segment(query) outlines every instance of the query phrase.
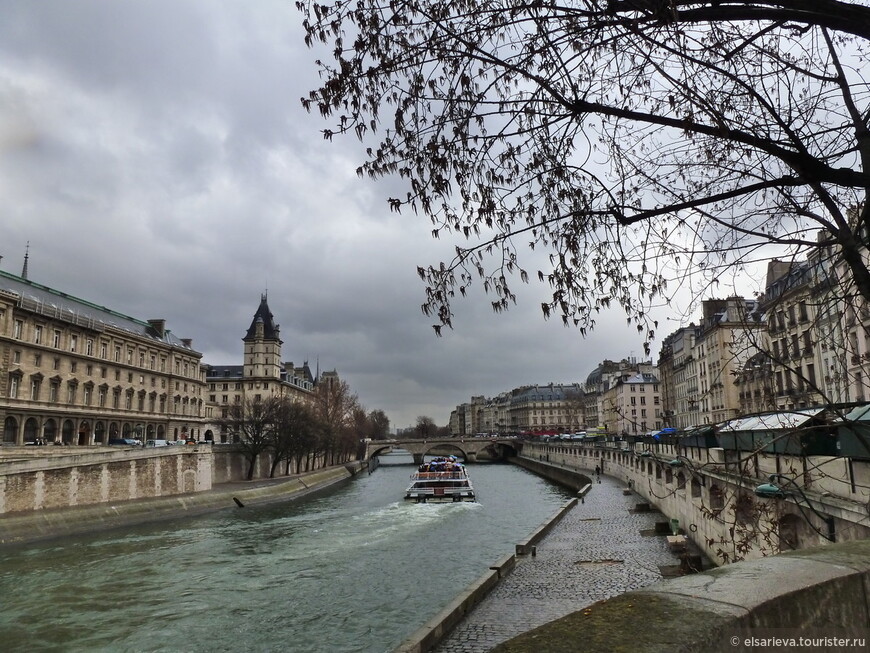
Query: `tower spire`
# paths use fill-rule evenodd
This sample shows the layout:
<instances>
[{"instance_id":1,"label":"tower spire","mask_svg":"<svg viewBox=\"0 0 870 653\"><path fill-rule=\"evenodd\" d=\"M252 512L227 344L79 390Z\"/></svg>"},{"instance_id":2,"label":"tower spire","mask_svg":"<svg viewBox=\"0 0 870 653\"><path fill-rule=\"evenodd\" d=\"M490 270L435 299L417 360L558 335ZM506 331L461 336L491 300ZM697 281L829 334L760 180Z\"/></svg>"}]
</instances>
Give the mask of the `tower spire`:
<instances>
[{"instance_id":1,"label":"tower spire","mask_svg":"<svg viewBox=\"0 0 870 653\"><path fill-rule=\"evenodd\" d=\"M28 275L28 270L29 248L29 240L26 244L26 249L23 266L21 276L23 279L27 279Z\"/></svg>"}]
</instances>

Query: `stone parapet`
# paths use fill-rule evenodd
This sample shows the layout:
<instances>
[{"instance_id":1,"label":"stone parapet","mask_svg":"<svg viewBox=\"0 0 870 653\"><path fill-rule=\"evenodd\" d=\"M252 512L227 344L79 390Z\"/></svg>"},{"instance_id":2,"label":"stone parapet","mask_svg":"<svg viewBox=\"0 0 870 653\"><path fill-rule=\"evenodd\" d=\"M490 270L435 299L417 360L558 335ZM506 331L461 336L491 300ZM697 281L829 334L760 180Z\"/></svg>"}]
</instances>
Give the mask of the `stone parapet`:
<instances>
[{"instance_id":1,"label":"stone parapet","mask_svg":"<svg viewBox=\"0 0 870 653\"><path fill-rule=\"evenodd\" d=\"M792 638L797 643L778 648L771 646L754 650L829 650L824 647L802 646L797 638L841 637L870 639L870 541L853 541L738 563L667 581L597 603L516 637L494 648L492 653L526 653L545 651L549 653L573 653L580 650L665 652L672 653L703 651L716 653L753 650L753 641L776 637L785 642ZM866 650L863 646L834 648L830 650Z\"/></svg>"},{"instance_id":2,"label":"stone parapet","mask_svg":"<svg viewBox=\"0 0 870 653\"><path fill-rule=\"evenodd\" d=\"M264 481L226 484L204 492L172 496L34 511L0 517L0 545L18 544L68 535L77 534L206 513L226 509L239 509L247 506L299 497L350 478L359 470L359 464L330 467L296 477Z\"/></svg>"}]
</instances>

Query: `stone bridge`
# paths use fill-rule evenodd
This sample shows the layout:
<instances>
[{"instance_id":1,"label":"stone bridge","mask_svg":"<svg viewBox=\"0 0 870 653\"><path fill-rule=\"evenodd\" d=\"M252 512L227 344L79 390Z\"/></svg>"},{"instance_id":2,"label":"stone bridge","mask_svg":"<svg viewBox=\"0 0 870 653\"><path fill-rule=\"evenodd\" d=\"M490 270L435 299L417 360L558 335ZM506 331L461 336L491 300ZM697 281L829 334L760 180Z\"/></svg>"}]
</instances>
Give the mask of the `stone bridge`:
<instances>
[{"instance_id":1,"label":"stone bridge","mask_svg":"<svg viewBox=\"0 0 870 653\"><path fill-rule=\"evenodd\" d=\"M366 443L365 458L367 460L387 450L394 449L404 449L413 455L414 465L421 465L425 455L434 455L431 451L436 450L439 455L448 453L463 458L466 463L476 462L479 454L485 450L494 459L499 459L511 456L515 456L521 451L522 442L515 438L484 438L467 437L463 438L419 439L377 440Z\"/></svg>"}]
</instances>

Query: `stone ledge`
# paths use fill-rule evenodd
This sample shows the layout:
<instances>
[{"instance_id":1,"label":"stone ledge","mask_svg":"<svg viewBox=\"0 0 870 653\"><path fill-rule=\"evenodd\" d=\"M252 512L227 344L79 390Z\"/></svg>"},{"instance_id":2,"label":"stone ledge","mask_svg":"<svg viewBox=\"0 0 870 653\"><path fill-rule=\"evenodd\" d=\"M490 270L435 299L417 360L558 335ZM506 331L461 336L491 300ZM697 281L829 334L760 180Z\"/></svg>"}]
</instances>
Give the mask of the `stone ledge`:
<instances>
[{"instance_id":1,"label":"stone ledge","mask_svg":"<svg viewBox=\"0 0 870 653\"><path fill-rule=\"evenodd\" d=\"M564 518L567 513L577 505L578 499L571 499L541 525L526 539L516 544L515 549L516 555L526 555L531 553L533 547L544 538L549 531Z\"/></svg>"},{"instance_id":2,"label":"stone ledge","mask_svg":"<svg viewBox=\"0 0 870 653\"><path fill-rule=\"evenodd\" d=\"M498 570L491 569L470 585L465 591L455 598L437 615L428 621L408 639L395 649L393 653L425 653L434 649L438 644L489 592L499 581L500 575Z\"/></svg>"},{"instance_id":3,"label":"stone ledge","mask_svg":"<svg viewBox=\"0 0 870 653\"><path fill-rule=\"evenodd\" d=\"M516 566L516 556L513 554L509 554L489 567L489 568L498 572L499 578L503 578L509 574Z\"/></svg>"},{"instance_id":4,"label":"stone ledge","mask_svg":"<svg viewBox=\"0 0 870 653\"><path fill-rule=\"evenodd\" d=\"M837 544L729 565L698 574L668 581L595 604L519 636L494 648L492 653L574 653L579 650L673 652L711 651L717 652L745 650L732 644L732 636L742 640L761 629L792 629L792 636L798 636L804 631L824 629L829 635L848 633L859 636L870 634L870 540Z\"/></svg>"}]
</instances>

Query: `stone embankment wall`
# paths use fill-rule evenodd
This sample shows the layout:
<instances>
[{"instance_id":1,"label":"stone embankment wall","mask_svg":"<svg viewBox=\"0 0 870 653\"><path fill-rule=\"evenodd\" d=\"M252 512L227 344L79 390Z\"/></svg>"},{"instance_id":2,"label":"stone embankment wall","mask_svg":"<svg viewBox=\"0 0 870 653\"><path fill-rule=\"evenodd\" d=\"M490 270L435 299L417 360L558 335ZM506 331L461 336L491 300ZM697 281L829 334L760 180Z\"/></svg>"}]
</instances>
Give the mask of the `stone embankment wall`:
<instances>
[{"instance_id":1,"label":"stone embankment wall","mask_svg":"<svg viewBox=\"0 0 870 653\"><path fill-rule=\"evenodd\" d=\"M677 520L679 529L700 548L709 559L717 564L762 557L793 549L805 549L827 544L831 525L835 541L870 539L870 528L866 523L867 489L870 485L870 466L835 457L797 457L758 453L743 457L739 463L729 461L728 454L721 449L689 449L663 445L641 452L613 447L587 446L575 444L533 444L525 443L521 458L590 474L597 466L605 474L619 479L669 519ZM783 473L806 487L805 493L815 511L809 509L805 500L797 495L778 500L762 499L755 495L754 488L775 473ZM817 512L832 518L828 525ZM670 465L671 460L678 460L680 465Z\"/></svg>"},{"instance_id":2,"label":"stone embankment wall","mask_svg":"<svg viewBox=\"0 0 870 653\"><path fill-rule=\"evenodd\" d=\"M42 510L206 491L212 488L212 453L203 447L164 447L152 449L116 450L105 447L96 447L88 450L57 453L48 448L40 448L46 455L7 459L0 463L0 514Z\"/></svg>"},{"instance_id":3,"label":"stone embankment wall","mask_svg":"<svg viewBox=\"0 0 870 653\"><path fill-rule=\"evenodd\" d=\"M579 491L592 483L589 473L585 470L581 471L567 467L561 467L548 464L542 461L524 457L515 457L509 459L512 463L522 467L538 475L575 490Z\"/></svg>"},{"instance_id":4,"label":"stone embankment wall","mask_svg":"<svg viewBox=\"0 0 870 653\"><path fill-rule=\"evenodd\" d=\"M233 445L198 445L149 448L120 448L100 446L67 448L47 447L3 447L0 453L0 515L129 501L205 492L226 483L246 481L248 463L241 451ZM253 480L268 478L271 459L263 454L256 463ZM323 461L316 461L315 470L325 468ZM285 470L282 464L275 473L279 476Z\"/></svg>"},{"instance_id":5,"label":"stone embankment wall","mask_svg":"<svg viewBox=\"0 0 870 653\"><path fill-rule=\"evenodd\" d=\"M363 467L363 463L331 467L293 477L248 483L223 484L211 490L192 494L181 494L119 502L99 503L0 515L0 545L12 545L120 527L212 512L225 509L240 510L256 504L297 498L351 478Z\"/></svg>"}]
</instances>

